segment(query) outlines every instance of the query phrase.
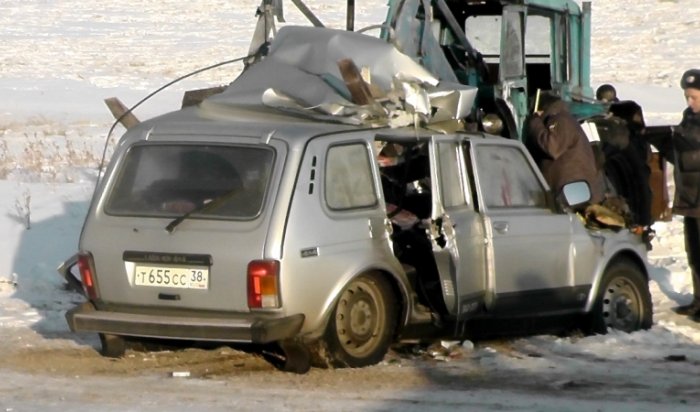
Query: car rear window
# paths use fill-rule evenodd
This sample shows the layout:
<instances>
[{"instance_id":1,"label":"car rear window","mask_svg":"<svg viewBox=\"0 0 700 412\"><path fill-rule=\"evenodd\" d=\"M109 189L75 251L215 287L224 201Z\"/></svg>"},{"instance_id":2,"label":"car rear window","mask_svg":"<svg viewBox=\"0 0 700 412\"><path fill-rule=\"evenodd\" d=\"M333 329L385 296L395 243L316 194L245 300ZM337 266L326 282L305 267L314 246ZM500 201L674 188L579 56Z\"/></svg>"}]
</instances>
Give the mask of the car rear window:
<instances>
[{"instance_id":1,"label":"car rear window","mask_svg":"<svg viewBox=\"0 0 700 412\"><path fill-rule=\"evenodd\" d=\"M105 209L106 213L113 215L167 217L173 217L192 212L193 217L233 219L254 219L262 210L264 196L269 182L274 161L274 151L268 147L236 145L142 144L130 148L118 171L116 181L110 193ZM216 202L199 211L205 204Z\"/></svg>"}]
</instances>

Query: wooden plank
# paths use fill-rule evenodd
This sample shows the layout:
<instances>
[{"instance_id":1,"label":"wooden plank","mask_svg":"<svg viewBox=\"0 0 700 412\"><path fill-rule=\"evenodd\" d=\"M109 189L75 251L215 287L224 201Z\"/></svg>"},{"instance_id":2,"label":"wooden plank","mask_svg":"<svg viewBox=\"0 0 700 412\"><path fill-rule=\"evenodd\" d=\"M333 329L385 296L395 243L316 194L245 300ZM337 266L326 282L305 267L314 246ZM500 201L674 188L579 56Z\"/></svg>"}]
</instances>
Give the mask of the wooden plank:
<instances>
[{"instance_id":1,"label":"wooden plank","mask_svg":"<svg viewBox=\"0 0 700 412\"><path fill-rule=\"evenodd\" d=\"M363 79L359 70L352 59L342 59L337 62L340 72L347 87L351 95L353 103L360 105L367 105L373 103L374 101L368 85Z\"/></svg>"},{"instance_id":2,"label":"wooden plank","mask_svg":"<svg viewBox=\"0 0 700 412\"><path fill-rule=\"evenodd\" d=\"M133 113L129 112L128 108L116 97L112 97L104 100L107 106L114 117L116 119L126 128L128 129L135 126L139 124L140 122Z\"/></svg>"},{"instance_id":3,"label":"wooden plank","mask_svg":"<svg viewBox=\"0 0 700 412\"><path fill-rule=\"evenodd\" d=\"M200 103L205 99L213 95L218 94L224 91L227 86L218 86L202 89L190 90L185 92L183 97L182 104L182 108L196 105Z\"/></svg>"}]
</instances>

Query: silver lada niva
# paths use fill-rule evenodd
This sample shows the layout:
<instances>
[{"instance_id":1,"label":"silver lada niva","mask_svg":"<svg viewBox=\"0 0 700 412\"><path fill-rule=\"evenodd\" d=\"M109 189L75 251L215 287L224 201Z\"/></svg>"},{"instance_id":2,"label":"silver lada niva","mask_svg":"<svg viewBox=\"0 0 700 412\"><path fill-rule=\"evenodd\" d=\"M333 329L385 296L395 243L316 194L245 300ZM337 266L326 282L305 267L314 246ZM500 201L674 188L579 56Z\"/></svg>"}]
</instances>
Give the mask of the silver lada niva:
<instances>
[{"instance_id":1,"label":"silver lada niva","mask_svg":"<svg viewBox=\"0 0 700 412\"><path fill-rule=\"evenodd\" d=\"M465 337L476 322L572 315L587 332L603 333L609 328L632 331L651 327L652 315L644 241L627 228L610 229L591 225L579 212L590 196L587 184L577 181L565 187L563 197L553 195L522 142L491 135L465 124L464 113L470 112L476 96L472 87L442 82L387 43L365 35L322 28L287 27L279 31L265 58L249 66L227 89L192 106L145 121L127 130L97 186L79 241L79 252L59 268L68 281L79 282L88 300L66 313L71 330L98 332L105 356L121 356L131 342L152 339L233 343L279 348L282 369L304 373L312 365L361 367L381 362L391 344L405 338ZM365 105L352 103L356 91L345 75L358 67L372 76L362 83L371 92ZM337 64L351 54L354 65Z\"/></svg>"}]
</instances>

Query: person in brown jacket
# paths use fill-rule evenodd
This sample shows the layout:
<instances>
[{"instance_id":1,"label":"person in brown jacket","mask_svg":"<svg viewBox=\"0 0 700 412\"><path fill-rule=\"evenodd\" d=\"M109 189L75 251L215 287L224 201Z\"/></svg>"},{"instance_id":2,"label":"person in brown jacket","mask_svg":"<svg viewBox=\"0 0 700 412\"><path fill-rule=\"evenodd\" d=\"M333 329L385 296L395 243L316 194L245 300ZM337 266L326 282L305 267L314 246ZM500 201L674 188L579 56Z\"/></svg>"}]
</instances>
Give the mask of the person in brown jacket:
<instances>
[{"instance_id":1,"label":"person in brown jacket","mask_svg":"<svg viewBox=\"0 0 700 412\"><path fill-rule=\"evenodd\" d=\"M600 203L604 198L604 182L602 174L597 168L595 156L592 148L585 133L578 122L569 111L565 103L556 96L548 93L544 93L540 95L538 107L527 123L528 139L528 146L550 187L558 196L564 185L571 182L584 180L588 183L591 193L590 203Z\"/></svg>"},{"instance_id":2,"label":"person in brown jacket","mask_svg":"<svg viewBox=\"0 0 700 412\"><path fill-rule=\"evenodd\" d=\"M679 126L671 127L668 133L662 133L656 136L652 133L648 133L648 141L657 148L664 158L674 165L674 174L675 190L672 213L683 216L685 243L685 248L691 273L693 286L693 300L688 304L673 308L676 313L687 315L696 322L700 322L700 69L690 69L683 74L680 84L683 90L688 107L684 110L682 120Z\"/></svg>"}]
</instances>

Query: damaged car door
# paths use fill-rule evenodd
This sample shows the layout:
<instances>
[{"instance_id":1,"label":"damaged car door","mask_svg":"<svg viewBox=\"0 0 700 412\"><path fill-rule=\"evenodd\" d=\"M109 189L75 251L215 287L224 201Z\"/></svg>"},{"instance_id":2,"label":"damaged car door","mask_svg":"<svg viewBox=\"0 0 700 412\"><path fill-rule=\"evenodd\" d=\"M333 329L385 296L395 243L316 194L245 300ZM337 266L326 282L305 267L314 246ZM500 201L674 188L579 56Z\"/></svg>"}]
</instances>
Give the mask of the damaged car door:
<instances>
[{"instance_id":1,"label":"damaged car door","mask_svg":"<svg viewBox=\"0 0 700 412\"><path fill-rule=\"evenodd\" d=\"M430 235L442 290L448 312L460 321L476 313L482 308L486 294L486 272L487 268L484 223L483 219L476 209L472 193L469 189L468 169L460 139L453 136L434 136L431 140L430 148L431 160L432 211L430 229Z\"/></svg>"},{"instance_id":2,"label":"damaged car door","mask_svg":"<svg viewBox=\"0 0 700 412\"><path fill-rule=\"evenodd\" d=\"M479 211L483 214L488 246L488 284L493 299L488 308L492 312L506 314L541 314L552 311L567 311L582 307L585 302L579 298L581 287L587 292L591 285L576 287L574 260L576 256L573 225L579 224L576 215L559 211L549 194L549 190L532 160L521 147L508 141L472 142L468 151L474 172Z\"/></svg>"}]
</instances>

